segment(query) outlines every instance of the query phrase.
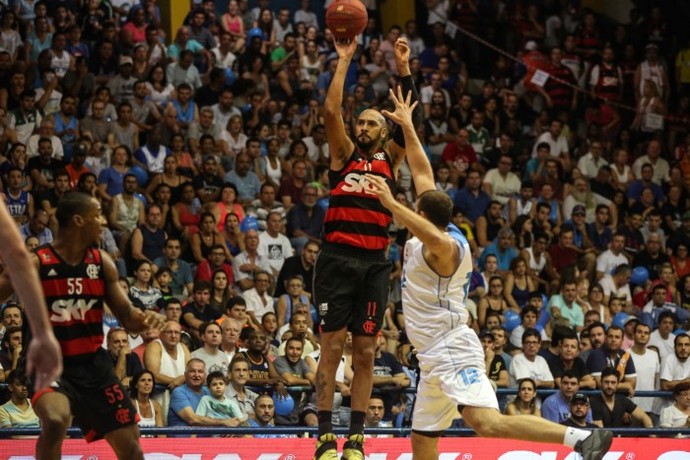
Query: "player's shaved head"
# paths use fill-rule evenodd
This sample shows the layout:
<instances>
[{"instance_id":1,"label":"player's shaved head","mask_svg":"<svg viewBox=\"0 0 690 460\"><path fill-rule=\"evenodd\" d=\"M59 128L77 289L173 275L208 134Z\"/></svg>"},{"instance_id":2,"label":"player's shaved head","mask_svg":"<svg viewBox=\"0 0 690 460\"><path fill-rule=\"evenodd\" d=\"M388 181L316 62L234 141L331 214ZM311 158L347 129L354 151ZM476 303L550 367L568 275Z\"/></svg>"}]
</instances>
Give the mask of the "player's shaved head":
<instances>
[{"instance_id":1,"label":"player's shaved head","mask_svg":"<svg viewBox=\"0 0 690 460\"><path fill-rule=\"evenodd\" d=\"M375 110L371 109L367 109L362 111L358 118L359 119L368 119L375 120L382 127L386 127L386 122L384 116L379 112Z\"/></svg>"}]
</instances>

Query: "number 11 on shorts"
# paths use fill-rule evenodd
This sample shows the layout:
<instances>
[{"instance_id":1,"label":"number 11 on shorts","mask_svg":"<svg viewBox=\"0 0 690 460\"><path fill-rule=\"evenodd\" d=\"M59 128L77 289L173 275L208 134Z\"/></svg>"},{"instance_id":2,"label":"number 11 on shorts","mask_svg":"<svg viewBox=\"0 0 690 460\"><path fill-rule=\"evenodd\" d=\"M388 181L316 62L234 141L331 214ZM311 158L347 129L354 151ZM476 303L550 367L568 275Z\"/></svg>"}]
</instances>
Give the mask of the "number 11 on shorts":
<instances>
[{"instance_id":1,"label":"number 11 on shorts","mask_svg":"<svg viewBox=\"0 0 690 460\"><path fill-rule=\"evenodd\" d=\"M377 304L377 302L373 301L369 301L367 304L367 316L372 317L376 316Z\"/></svg>"}]
</instances>

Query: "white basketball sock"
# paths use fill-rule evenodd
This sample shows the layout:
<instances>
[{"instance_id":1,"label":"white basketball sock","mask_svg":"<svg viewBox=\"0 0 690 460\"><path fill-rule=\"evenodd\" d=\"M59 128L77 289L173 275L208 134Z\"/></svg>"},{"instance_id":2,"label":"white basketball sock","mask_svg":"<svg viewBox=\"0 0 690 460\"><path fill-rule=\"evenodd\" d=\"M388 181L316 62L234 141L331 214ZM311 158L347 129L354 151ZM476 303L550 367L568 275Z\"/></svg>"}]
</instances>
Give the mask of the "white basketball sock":
<instances>
[{"instance_id":1,"label":"white basketball sock","mask_svg":"<svg viewBox=\"0 0 690 460\"><path fill-rule=\"evenodd\" d=\"M563 444L569 447L574 448L577 442L585 439L592 434L591 432L586 430L568 427L564 437Z\"/></svg>"}]
</instances>

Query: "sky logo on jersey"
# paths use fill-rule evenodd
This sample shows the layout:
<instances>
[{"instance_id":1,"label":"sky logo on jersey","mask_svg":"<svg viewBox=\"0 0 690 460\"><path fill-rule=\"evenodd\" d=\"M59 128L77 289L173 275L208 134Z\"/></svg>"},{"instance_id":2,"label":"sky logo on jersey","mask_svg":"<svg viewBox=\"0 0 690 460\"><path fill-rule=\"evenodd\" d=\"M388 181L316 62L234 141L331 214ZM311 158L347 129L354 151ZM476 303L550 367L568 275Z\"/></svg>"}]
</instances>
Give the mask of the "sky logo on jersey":
<instances>
[{"instance_id":1,"label":"sky logo on jersey","mask_svg":"<svg viewBox=\"0 0 690 460\"><path fill-rule=\"evenodd\" d=\"M373 189L371 185L364 175L352 172L347 174L343 180L344 184L342 187L342 191L347 192L358 193L373 194Z\"/></svg>"},{"instance_id":2,"label":"sky logo on jersey","mask_svg":"<svg viewBox=\"0 0 690 460\"><path fill-rule=\"evenodd\" d=\"M73 320L83 320L86 314L94 305L97 301L96 299L92 299L87 302L83 299L71 299L60 299L53 302L51 306L51 309L53 313L50 318L51 322L55 322L59 323L66 322Z\"/></svg>"}]
</instances>

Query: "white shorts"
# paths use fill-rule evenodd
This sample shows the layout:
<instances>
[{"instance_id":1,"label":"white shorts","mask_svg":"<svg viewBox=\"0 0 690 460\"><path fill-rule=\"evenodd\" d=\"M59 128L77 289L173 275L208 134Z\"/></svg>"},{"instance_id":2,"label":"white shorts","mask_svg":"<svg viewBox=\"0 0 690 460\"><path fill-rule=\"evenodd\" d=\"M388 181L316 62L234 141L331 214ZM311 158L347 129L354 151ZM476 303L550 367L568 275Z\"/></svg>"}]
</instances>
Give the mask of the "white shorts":
<instances>
[{"instance_id":1,"label":"white shorts","mask_svg":"<svg viewBox=\"0 0 690 460\"><path fill-rule=\"evenodd\" d=\"M480 407L498 409L498 403L495 392L485 372L484 353L476 332L464 325L442 339L433 347L418 355L420 363L421 377L417 392L412 422L412 429L418 431L443 431L450 427L454 419L459 418L458 406Z\"/></svg>"}]
</instances>

